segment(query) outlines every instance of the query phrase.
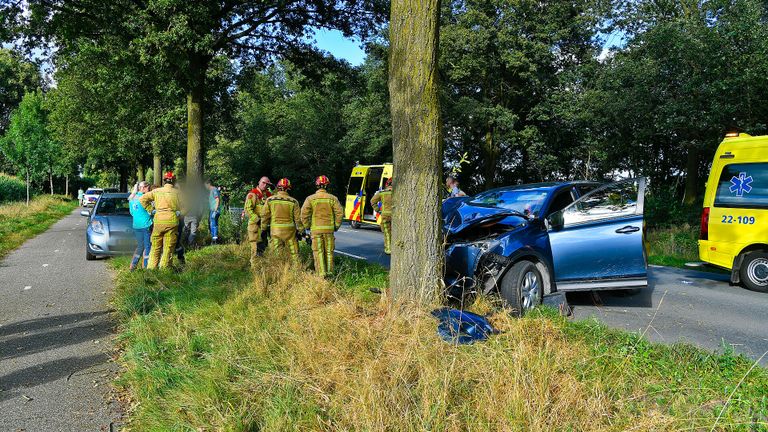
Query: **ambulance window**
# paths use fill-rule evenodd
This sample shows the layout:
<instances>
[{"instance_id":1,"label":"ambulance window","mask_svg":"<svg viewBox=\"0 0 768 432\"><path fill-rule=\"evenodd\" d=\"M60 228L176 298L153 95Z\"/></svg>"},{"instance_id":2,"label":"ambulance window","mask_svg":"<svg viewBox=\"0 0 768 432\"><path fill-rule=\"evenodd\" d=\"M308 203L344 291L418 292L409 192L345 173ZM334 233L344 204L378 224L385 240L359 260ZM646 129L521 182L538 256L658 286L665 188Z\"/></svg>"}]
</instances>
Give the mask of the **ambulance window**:
<instances>
[{"instance_id":1,"label":"ambulance window","mask_svg":"<svg viewBox=\"0 0 768 432\"><path fill-rule=\"evenodd\" d=\"M744 163L726 165L723 169L718 184L714 203L715 207L734 208L751 208L768 209L768 163Z\"/></svg>"},{"instance_id":2,"label":"ambulance window","mask_svg":"<svg viewBox=\"0 0 768 432\"><path fill-rule=\"evenodd\" d=\"M347 193L349 195L355 195L359 194L362 188L364 177L350 177Z\"/></svg>"}]
</instances>

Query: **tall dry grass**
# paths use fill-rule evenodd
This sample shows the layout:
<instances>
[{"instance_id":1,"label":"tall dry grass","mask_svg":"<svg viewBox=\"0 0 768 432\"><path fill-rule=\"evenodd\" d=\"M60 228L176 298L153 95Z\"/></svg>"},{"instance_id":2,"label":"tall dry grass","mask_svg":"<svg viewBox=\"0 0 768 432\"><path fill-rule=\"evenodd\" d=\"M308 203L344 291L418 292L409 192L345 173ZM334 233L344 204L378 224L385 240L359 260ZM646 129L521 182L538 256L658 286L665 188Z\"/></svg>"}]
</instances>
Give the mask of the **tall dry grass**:
<instances>
[{"instance_id":1,"label":"tall dry grass","mask_svg":"<svg viewBox=\"0 0 768 432\"><path fill-rule=\"evenodd\" d=\"M392 307L388 298L369 295L365 280L342 274L335 282L267 259L260 261L251 277L247 268L247 252L242 247L226 246L191 254L186 274L120 274L117 308L123 319L122 335L126 372L119 382L134 396L131 430L268 431L297 430L360 431L457 431L710 430L765 430L768 407L766 396L744 403L762 392L768 396L768 373L759 367L747 375L738 404L730 406L716 426L715 420L728 392L744 376L751 363L740 357L716 356L688 347L664 347L650 344L636 336L610 331L594 323L573 324L548 312L516 320L488 299L480 299L472 309L487 314L501 333L484 343L458 347L440 340L428 308L410 306Z\"/></svg>"},{"instance_id":2,"label":"tall dry grass","mask_svg":"<svg viewBox=\"0 0 768 432\"><path fill-rule=\"evenodd\" d=\"M42 195L32 199L28 205L24 202L13 202L0 205L0 258L27 240L44 231L62 217L68 214L76 207L76 202L61 196Z\"/></svg>"}]
</instances>

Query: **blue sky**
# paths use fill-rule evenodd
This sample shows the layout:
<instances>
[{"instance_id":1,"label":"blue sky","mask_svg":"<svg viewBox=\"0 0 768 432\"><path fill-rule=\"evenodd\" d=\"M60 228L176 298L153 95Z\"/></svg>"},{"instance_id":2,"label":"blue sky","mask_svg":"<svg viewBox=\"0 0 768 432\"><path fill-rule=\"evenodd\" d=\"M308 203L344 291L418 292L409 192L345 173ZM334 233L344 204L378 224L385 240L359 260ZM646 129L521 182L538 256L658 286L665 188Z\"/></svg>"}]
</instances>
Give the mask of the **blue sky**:
<instances>
[{"instance_id":1,"label":"blue sky","mask_svg":"<svg viewBox=\"0 0 768 432\"><path fill-rule=\"evenodd\" d=\"M339 31L333 30L321 30L316 31L315 38L317 47L321 49L329 52L336 57L346 60L355 66L362 64L365 57L365 52L360 46L360 41L346 38Z\"/></svg>"}]
</instances>

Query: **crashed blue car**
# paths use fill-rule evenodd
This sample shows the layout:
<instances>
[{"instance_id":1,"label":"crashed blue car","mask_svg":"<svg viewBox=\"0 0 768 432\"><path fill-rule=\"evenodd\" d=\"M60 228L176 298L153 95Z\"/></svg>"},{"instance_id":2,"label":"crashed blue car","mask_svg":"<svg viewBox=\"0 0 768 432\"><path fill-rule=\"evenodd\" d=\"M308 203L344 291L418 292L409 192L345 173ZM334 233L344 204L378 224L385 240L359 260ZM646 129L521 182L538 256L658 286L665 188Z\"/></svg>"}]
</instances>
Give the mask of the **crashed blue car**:
<instances>
[{"instance_id":1,"label":"crashed blue car","mask_svg":"<svg viewBox=\"0 0 768 432\"><path fill-rule=\"evenodd\" d=\"M519 315L540 304L545 296L561 291L630 289L647 286L647 257L643 208L647 180L640 178L606 184L581 181L517 185L490 190L472 197L452 198L445 201L442 210L446 242L446 265L445 282L449 295L455 297L497 291L508 305Z\"/></svg>"}]
</instances>

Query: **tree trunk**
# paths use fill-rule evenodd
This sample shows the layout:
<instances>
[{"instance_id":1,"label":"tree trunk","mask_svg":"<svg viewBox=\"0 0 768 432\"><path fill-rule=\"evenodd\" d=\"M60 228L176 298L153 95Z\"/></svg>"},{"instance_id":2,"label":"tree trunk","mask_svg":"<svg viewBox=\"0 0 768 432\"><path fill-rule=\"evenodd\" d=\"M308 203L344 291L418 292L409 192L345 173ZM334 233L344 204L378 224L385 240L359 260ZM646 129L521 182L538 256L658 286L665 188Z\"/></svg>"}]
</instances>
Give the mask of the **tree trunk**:
<instances>
[{"instance_id":1,"label":"tree trunk","mask_svg":"<svg viewBox=\"0 0 768 432\"><path fill-rule=\"evenodd\" d=\"M394 196L392 254L390 282L392 296L395 301L413 301L423 304L434 299L441 293L443 272L443 242L441 226L442 126L439 107L437 58L440 0L393 0L391 6L389 83L392 120L394 164Z\"/></svg>"},{"instance_id":2,"label":"tree trunk","mask_svg":"<svg viewBox=\"0 0 768 432\"><path fill-rule=\"evenodd\" d=\"M197 184L202 183L203 167L203 136L204 114L205 74L207 63L205 60L197 59L193 59L191 65L193 80L187 96L188 122L187 149L187 166L186 179L187 183Z\"/></svg>"},{"instance_id":3,"label":"tree trunk","mask_svg":"<svg viewBox=\"0 0 768 432\"><path fill-rule=\"evenodd\" d=\"M66 175L65 178L65 196L69 196L69 175Z\"/></svg>"},{"instance_id":4,"label":"tree trunk","mask_svg":"<svg viewBox=\"0 0 768 432\"><path fill-rule=\"evenodd\" d=\"M683 203L687 205L694 205L698 198L699 178L699 174L698 170L699 166L699 157L698 148L692 147L688 149L686 165L686 172L685 189Z\"/></svg>"},{"instance_id":5,"label":"tree trunk","mask_svg":"<svg viewBox=\"0 0 768 432\"><path fill-rule=\"evenodd\" d=\"M153 186L161 186L162 170L161 159L158 151L153 154Z\"/></svg>"},{"instance_id":6,"label":"tree trunk","mask_svg":"<svg viewBox=\"0 0 768 432\"><path fill-rule=\"evenodd\" d=\"M26 205L29 206L30 198L30 175L29 168L27 168L26 171Z\"/></svg>"},{"instance_id":7,"label":"tree trunk","mask_svg":"<svg viewBox=\"0 0 768 432\"><path fill-rule=\"evenodd\" d=\"M145 175L144 164L140 163L137 168L137 183L145 181Z\"/></svg>"},{"instance_id":8,"label":"tree trunk","mask_svg":"<svg viewBox=\"0 0 768 432\"><path fill-rule=\"evenodd\" d=\"M49 178L50 194L51 196L54 194L53 183L53 177L52 172L49 171Z\"/></svg>"},{"instance_id":9,"label":"tree trunk","mask_svg":"<svg viewBox=\"0 0 768 432\"><path fill-rule=\"evenodd\" d=\"M128 190L128 173L129 169L124 166L120 166L119 169L119 192L124 192Z\"/></svg>"},{"instance_id":10,"label":"tree trunk","mask_svg":"<svg viewBox=\"0 0 768 432\"><path fill-rule=\"evenodd\" d=\"M483 141L484 165L485 189L491 189L495 187L495 182L496 166L498 162L498 154L499 152L493 139L493 131L490 127L486 134L484 142Z\"/></svg>"}]
</instances>

